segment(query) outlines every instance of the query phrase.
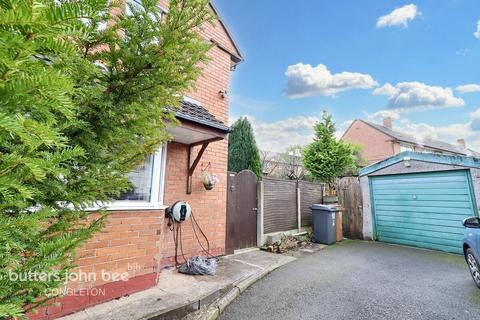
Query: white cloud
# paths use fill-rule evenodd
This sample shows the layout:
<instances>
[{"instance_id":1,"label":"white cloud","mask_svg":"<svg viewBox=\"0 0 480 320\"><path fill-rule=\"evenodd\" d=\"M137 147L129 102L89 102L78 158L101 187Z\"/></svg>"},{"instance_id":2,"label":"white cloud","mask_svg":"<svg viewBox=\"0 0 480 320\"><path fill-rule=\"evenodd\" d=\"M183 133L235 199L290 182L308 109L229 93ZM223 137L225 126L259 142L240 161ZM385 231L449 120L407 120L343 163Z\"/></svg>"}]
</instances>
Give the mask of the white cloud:
<instances>
[{"instance_id":1,"label":"white cloud","mask_svg":"<svg viewBox=\"0 0 480 320\"><path fill-rule=\"evenodd\" d=\"M314 125L321 120L321 116L300 116L292 117L272 122L261 121L249 115L245 115L242 117L247 117L252 125L257 144L260 150L275 152L284 152L289 146L296 145L305 146L311 143L315 137L314 130ZM354 120L348 120L336 125L337 129L335 133L335 138L340 139L344 132ZM237 119L232 119L232 123Z\"/></svg>"},{"instance_id":2,"label":"white cloud","mask_svg":"<svg viewBox=\"0 0 480 320\"><path fill-rule=\"evenodd\" d=\"M421 143L421 139L434 139L447 142L455 145L457 139L471 137L470 122L464 123L456 123L445 126L433 126L429 124L425 123L413 123L409 121L395 128L404 133L418 138Z\"/></svg>"},{"instance_id":3,"label":"white cloud","mask_svg":"<svg viewBox=\"0 0 480 320\"><path fill-rule=\"evenodd\" d=\"M461 93L465 93L480 92L480 84L467 84L463 85L460 85L455 88L455 90Z\"/></svg>"},{"instance_id":4,"label":"white cloud","mask_svg":"<svg viewBox=\"0 0 480 320\"><path fill-rule=\"evenodd\" d=\"M478 20L477 23L477 28L476 32L473 33L473 34L475 37L480 39L480 20Z\"/></svg>"},{"instance_id":5,"label":"white cloud","mask_svg":"<svg viewBox=\"0 0 480 320\"><path fill-rule=\"evenodd\" d=\"M341 124L336 126L336 130L335 134L334 134L337 139L341 139L341 138L350 125L352 124L353 120L347 120L341 123Z\"/></svg>"},{"instance_id":6,"label":"white cloud","mask_svg":"<svg viewBox=\"0 0 480 320\"><path fill-rule=\"evenodd\" d=\"M480 134L480 108L478 108L478 109L473 112L472 112L469 114L471 119L470 127L472 132L475 132ZM480 145L480 137L479 139L479 147ZM480 149L479 150L480 152Z\"/></svg>"},{"instance_id":7,"label":"white cloud","mask_svg":"<svg viewBox=\"0 0 480 320\"><path fill-rule=\"evenodd\" d=\"M394 86L388 83L381 87L374 90L373 95L384 95L389 96L389 101L388 108L403 111L416 111L434 108L457 107L466 105L462 98L455 97L452 88L436 86L431 86L418 82L401 82Z\"/></svg>"},{"instance_id":8,"label":"white cloud","mask_svg":"<svg viewBox=\"0 0 480 320\"><path fill-rule=\"evenodd\" d=\"M389 83L387 83L381 87L377 88L373 91L373 95L379 96L382 95L392 96L398 93L399 90L395 87Z\"/></svg>"},{"instance_id":9,"label":"white cloud","mask_svg":"<svg viewBox=\"0 0 480 320\"><path fill-rule=\"evenodd\" d=\"M381 110L374 113L370 114L369 113L364 111L364 113L368 121L376 122L378 123L382 123L384 118L390 117L394 120L400 120L401 118L400 112L396 110Z\"/></svg>"},{"instance_id":10,"label":"white cloud","mask_svg":"<svg viewBox=\"0 0 480 320\"><path fill-rule=\"evenodd\" d=\"M314 132L313 128L314 124L320 121L320 117L314 116L300 116L288 118L272 122L266 122L258 120L250 116L245 116L248 118L252 125L258 147L262 150L278 152L284 152L289 146L296 145L306 145L312 142L314 137Z\"/></svg>"},{"instance_id":11,"label":"white cloud","mask_svg":"<svg viewBox=\"0 0 480 320\"><path fill-rule=\"evenodd\" d=\"M365 89L373 88L378 85L371 75L353 72L343 72L332 74L325 65L321 64L314 67L309 64L298 63L294 65L289 66L285 74L288 79L287 86L285 90L286 95L292 99L318 95L331 96L339 92L356 88Z\"/></svg>"},{"instance_id":12,"label":"white cloud","mask_svg":"<svg viewBox=\"0 0 480 320\"><path fill-rule=\"evenodd\" d=\"M469 116L473 119L479 119L480 117L480 108L478 108L478 109L470 113L469 112Z\"/></svg>"},{"instance_id":13,"label":"white cloud","mask_svg":"<svg viewBox=\"0 0 480 320\"><path fill-rule=\"evenodd\" d=\"M469 52L470 50L467 48L464 48L456 50L455 54L461 56L466 56Z\"/></svg>"},{"instance_id":14,"label":"white cloud","mask_svg":"<svg viewBox=\"0 0 480 320\"><path fill-rule=\"evenodd\" d=\"M405 29L408 25L408 22L412 20L416 17L422 13L417 10L417 6L413 4L409 4L402 7L396 9L389 13L378 18L376 26L379 28L394 26L403 26Z\"/></svg>"}]
</instances>

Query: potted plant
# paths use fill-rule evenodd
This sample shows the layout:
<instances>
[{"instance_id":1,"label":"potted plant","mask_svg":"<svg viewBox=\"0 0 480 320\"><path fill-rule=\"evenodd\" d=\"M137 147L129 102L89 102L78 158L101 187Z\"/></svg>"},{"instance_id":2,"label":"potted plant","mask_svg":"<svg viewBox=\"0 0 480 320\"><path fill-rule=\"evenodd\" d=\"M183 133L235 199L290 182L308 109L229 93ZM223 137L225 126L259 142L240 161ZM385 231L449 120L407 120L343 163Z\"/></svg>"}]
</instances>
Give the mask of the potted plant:
<instances>
[{"instance_id":1,"label":"potted plant","mask_svg":"<svg viewBox=\"0 0 480 320\"><path fill-rule=\"evenodd\" d=\"M201 180L206 190L212 190L219 180L216 174L211 174L207 171L205 170L201 172L200 179Z\"/></svg>"},{"instance_id":2,"label":"potted plant","mask_svg":"<svg viewBox=\"0 0 480 320\"><path fill-rule=\"evenodd\" d=\"M323 201L330 204L338 202L336 182L337 178L343 174L348 170L355 167L355 159L353 147L341 140L337 140L335 136L336 128L331 116L324 110L321 120L314 125L315 135L314 141L305 148L303 161L305 167L314 179L326 183Z\"/></svg>"},{"instance_id":3,"label":"potted plant","mask_svg":"<svg viewBox=\"0 0 480 320\"><path fill-rule=\"evenodd\" d=\"M338 203L338 197L336 185L332 183L328 183L324 188L324 192L323 201L325 204L331 204Z\"/></svg>"}]
</instances>

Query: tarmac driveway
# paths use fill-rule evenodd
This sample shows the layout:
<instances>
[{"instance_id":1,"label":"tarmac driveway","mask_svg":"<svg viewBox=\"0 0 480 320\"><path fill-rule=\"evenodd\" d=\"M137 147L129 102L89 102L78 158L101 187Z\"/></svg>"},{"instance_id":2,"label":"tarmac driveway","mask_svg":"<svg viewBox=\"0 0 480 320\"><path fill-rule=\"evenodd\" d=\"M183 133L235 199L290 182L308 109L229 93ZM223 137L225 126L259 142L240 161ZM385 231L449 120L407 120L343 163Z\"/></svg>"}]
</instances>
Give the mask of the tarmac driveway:
<instances>
[{"instance_id":1,"label":"tarmac driveway","mask_svg":"<svg viewBox=\"0 0 480 320\"><path fill-rule=\"evenodd\" d=\"M406 247L358 241L348 241L327 248L321 251L288 264L269 275L249 288L226 309L220 319L328 319L476 319L480 319L480 290L473 284L462 256Z\"/></svg>"}]
</instances>

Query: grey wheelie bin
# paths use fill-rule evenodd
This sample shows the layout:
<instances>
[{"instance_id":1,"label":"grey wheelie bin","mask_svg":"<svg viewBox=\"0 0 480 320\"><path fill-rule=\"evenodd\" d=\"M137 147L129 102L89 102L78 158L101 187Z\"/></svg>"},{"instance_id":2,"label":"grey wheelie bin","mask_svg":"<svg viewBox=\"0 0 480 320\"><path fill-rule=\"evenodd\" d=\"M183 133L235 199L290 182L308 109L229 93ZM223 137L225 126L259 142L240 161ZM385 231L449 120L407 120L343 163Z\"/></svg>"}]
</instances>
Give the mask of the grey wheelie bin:
<instances>
[{"instance_id":1,"label":"grey wheelie bin","mask_svg":"<svg viewBox=\"0 0 480 320\"><path fill-rule=\"evenodd\" d=\"M317 243L326 244L332 244L336 242L336 211L335 207L319 204L315 204L311 206L312 212L312 218L313 234L312 241Z\"/></svg>"}]
</instances>

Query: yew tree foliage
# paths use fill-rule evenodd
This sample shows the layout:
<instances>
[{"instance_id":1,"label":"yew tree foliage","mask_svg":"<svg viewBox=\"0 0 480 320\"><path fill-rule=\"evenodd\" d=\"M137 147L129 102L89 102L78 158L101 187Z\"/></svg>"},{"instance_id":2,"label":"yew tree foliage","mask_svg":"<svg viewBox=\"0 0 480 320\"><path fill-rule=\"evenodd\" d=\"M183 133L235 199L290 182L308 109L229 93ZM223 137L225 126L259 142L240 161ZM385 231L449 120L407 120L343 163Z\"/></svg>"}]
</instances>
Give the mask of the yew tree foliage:
<instances>
[{"instance_id":1,"label":"yew tree foliage","mask_svg":"<svg viewBox=\"0 0 480 320\"><path fill-rule=\"evenodd\" d=\"M329 184L333 184L337 178L355 166L354 150L349 144L335 138L335 124L328 113L325 110L322 115L322 120L314 125L315 135L314 141L304 149L304 164L310 175L315 179Z\"/></svg>"},{"instance_id":2,"label":"yew tree foliage","mask_svg":"<svg viewBox=\"0 0 480 320\"><path fill-rule=\"evenodd\" d=\"M201 26L212 18L207 0L171 0L168 14L164 15L157 5L157 0L129 1L126 10L122 4L107 0L0 0L0 318L17 317L47 302L52 289L63 286L65 272L74 266L75 250L103 225L105 216L95 220L83 210L101 201L108 201L131 187L127 174L138 166L144 158L167 140L166 126L175 122L173 108L179 104L179 96L190 88L200 72L210 46L197 34ZM30 277L15 281L15 275L54 273L55 277Z\"/></svg>"},{"instance_id":3,"label":"yew tree foliage","mask_svg":"<svg viewBox=\"0 0 480 320\"><path fill-rule=\"evenodd\" d=\"M261 163L259 150L257 146L251 125L246 117L241 117L231 127L232 131L229 136L228 157L228 170L230 171L239 172L245 169L248 169L252 171L260 178L262 175L262 163Z\"/></svg>"}]
</instances>

